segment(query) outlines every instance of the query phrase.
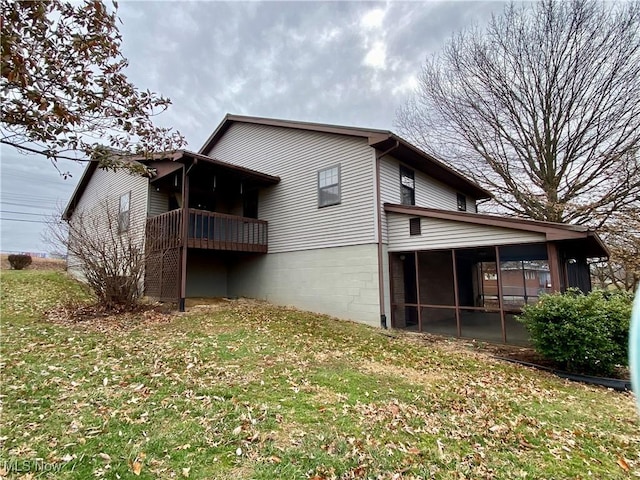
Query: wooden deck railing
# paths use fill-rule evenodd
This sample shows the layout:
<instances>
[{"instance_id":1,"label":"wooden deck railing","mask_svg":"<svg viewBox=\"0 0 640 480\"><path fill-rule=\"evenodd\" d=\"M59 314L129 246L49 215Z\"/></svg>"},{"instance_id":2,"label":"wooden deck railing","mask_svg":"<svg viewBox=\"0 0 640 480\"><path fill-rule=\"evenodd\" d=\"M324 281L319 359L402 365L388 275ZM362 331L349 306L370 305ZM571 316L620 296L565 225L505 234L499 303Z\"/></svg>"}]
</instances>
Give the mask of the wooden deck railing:
<instances>
[{"instance_id":1,"label":"wooden deck railing","mask_svg":"<svg viewBox=\"0 0 640 480\"><path fill-rule=\"evenodd\" d=\"M147 250L151 252L179 247L181 243L181 226L182 210L178 209L167 212L163 214L148 218L146 222L146 244Z\"/></svg>"},{"instance_id":2,"label":"wooden deck railing","mask_svg":"<svg viewBox=\"0 0 640 480\"><path fill-rule=\"evenodd\" d=\"M188 235L187 246L193 248L266 253L268 248L268 241L267 234L268 226L267 221L194 209L189 209ZM149 218L146 225L147 244L152 251L180 246L181 238L181 226L182 210L180 209Z\"/></svg>"}]
</instances>

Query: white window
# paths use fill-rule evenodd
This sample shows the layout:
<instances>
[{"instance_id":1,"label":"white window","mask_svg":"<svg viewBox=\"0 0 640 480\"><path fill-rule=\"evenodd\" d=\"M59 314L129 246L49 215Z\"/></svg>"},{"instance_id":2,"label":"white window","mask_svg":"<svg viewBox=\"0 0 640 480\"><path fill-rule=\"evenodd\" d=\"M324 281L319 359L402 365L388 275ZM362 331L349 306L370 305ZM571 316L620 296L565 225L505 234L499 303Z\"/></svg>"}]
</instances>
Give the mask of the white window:
<instances>
[{"instance_id":1,"label":"white window","mask_svg":"<svg viewBox=\"0 0 640 480\"><path fill-rule=\"evenodd\" d=\"M414 171L405 167L401 165L399 170L400 172L401 200L401 204L406 205L415 205L415 178Z\"/></svg>"},{"instance_id":2,"label":"white window","mask_svg":"<svg viewBox=\"0 0 640 480\"><path fill-rule=\"evenodd\" d=\"M318 207L324 207L341 203L340 178L340 166L338 165L318 171Z\"/></svg>"},{"instance_id":3,"label":"white window","mask_svg":"<svg viewBox=\"0 0 640 480\"><path fill-rule=\"evenodd\" d=\"M457 207L458 211L467 211L466 196L458 192L457 197Z\"/></svg>"},{"instance_id":4,"label":"white window","mask_svg":"<svg viewBox=\"0 0 640 480\"><path fill-rule=\"evenodd\" d=\"M130 222L130 204L131 192L128 192L120 196L119 204L118 221L118 229L119 233L128 231Z\"/></svg>"}]
</instances>

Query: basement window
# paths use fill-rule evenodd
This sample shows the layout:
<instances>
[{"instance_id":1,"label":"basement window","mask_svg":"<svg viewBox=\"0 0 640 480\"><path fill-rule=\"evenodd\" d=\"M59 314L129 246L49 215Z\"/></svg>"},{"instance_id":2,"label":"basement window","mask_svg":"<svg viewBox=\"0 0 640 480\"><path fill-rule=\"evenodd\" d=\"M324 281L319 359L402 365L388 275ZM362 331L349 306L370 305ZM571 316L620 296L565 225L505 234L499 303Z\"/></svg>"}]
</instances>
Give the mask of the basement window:
<instances>
[{"instance_id":1,"label":"basement window","mask_svg":"<svg viewBox=\"0 0 640 480\"><path fill-rule=\"evenodd\" d=\"M410 235L413 236L421 235L421 219L418 217L414 218L410 218L409 221L409 227Z\"/></svg>"},{"instance_id":2,"label":"basement window","mask_svg":"<svg viewBox=\"0 0 640 480\"><path fill-rule=\"evenodd\" d=\"M340 166L338 165L318 171L318 206L319 208L342 203L341 202L340 177Z\"/></svg>"}]
</instances>

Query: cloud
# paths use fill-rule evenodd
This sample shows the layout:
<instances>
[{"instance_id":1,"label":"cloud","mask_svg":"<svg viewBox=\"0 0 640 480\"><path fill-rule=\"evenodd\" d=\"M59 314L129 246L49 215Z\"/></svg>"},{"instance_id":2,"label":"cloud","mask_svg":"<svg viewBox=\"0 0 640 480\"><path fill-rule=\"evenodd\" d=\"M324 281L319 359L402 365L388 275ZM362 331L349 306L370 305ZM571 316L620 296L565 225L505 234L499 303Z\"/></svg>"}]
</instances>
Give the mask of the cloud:
<instances>
[{"instance_id":1,"label":"cloud","mask_svg":"<svg viewBox=\"0 0 640 480\"><path fill-rule=\"evenodd\" d=\"M386 44L382 41L375 41L367 53L363 61L364 65L379 69L384 69L386 66Z\"/></svg>"},{"instance_id":2,"label":"cloud","mask_svg":"<svg viewBox=\"0 0 640 480\"><path fill-rule=\"evenodd\" d=\"M380 8L376 8L366 12L361 18L360 23L363 28L369 30L375 30L379 29L383 26L383 22L386 14L386 9Z\"/></svg>"},{"instance_id":3,"label":"cloud","mask_svg":"<svg viewBox=\"0 0 640 480\"><path fill-rule=\"evenodd\" d=\"M169 110L156 118L158 125L177 127L186 137L192 150L198 149L225 115L231 113L391 129L395 110L406 101L414 87L416 75L427 56L439 50L453 32L471 24L485 22L491 13L502 9L501 3L461 2L200 2L165 1L161 2L121 2L119 12L122 21L123 51L130 64L126 74L137 86L169 96L173 103ZM36 165L33 170L58 174L46 161L36 163L33 157L14 156L2 149L3 173L14 166ZM61 185L38 176L35 191L58 191L66 200L79 177L77 173L71 182ZM3 244L26 238L16 224L2 226ZM30 184L24 179L8 182L3 178L3 188L15 188L28 202Z\"/></svg>"},{"instance_id":4,"label":"cloud","mask_svg":"<svg viewBox=\"0 0 640 480\"><path fill-rule=\"evenodd\" d=\"M359 31L362 39L362 43L365 53L362 61L362 65L377 70L383 70L386 68L387 52L386 40L387 32L384 22L387 12L387 8L375 8L364 12L359 19ZM373 83L376 91L380 89L379 79L375 78Z\"/></svg>"}]
</instances>

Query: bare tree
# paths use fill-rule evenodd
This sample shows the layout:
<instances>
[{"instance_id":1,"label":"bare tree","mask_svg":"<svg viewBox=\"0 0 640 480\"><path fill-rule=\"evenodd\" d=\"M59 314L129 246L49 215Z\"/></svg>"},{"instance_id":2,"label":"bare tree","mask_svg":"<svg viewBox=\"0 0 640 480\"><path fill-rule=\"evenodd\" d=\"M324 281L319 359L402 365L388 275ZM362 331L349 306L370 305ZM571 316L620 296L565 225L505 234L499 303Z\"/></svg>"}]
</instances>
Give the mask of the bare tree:
<instances>
[{"instance_id":1,"label":"bare tree","mask_svg":"<svg viewBox=\"0 0 640 480\"><path fill-rule=\"evenodd\" d=\"M495 194L494 208L514 215L541 220L602 226L613 213L624 211L640 196L640 5L636 2L598 2L590 0L545 1L508 5L501 15L494 16L485 29L473 28L453 36L443 50L423 65L415 95L397 114L396 124L400 132L429 152L444 158Z\"/></svg>"},{"instance_id":2,"label":"bare tree","mask_svg":"<svg viewBox=\"0 0 640 480\"><path fill-rule=\"evenodd\" d=\"M611 253L609 262L592 265L592 271L599 288L607 288L611 286L633 292L640 286L640 205L612 216L602 230L601 234Z\"/></svg>"},{"instance_id":3,"label":"bare tree","mask_svg":"<svg viewBox=\"0 0 640 480\"><path fill-rule=\"evenodd\" d=\"M51 219L47 229L47 240L59 249L66 249L68 256L68 270L74 275L84 280L95 294L100 305L107 309L129 309L134 307L141 295L145 263L145 250L141 235L131 226L136 222L119 212L118 206L106 200L88 211L76 211L68 222L60 220L61 215Z\"/></svg>"}]
</instances>

